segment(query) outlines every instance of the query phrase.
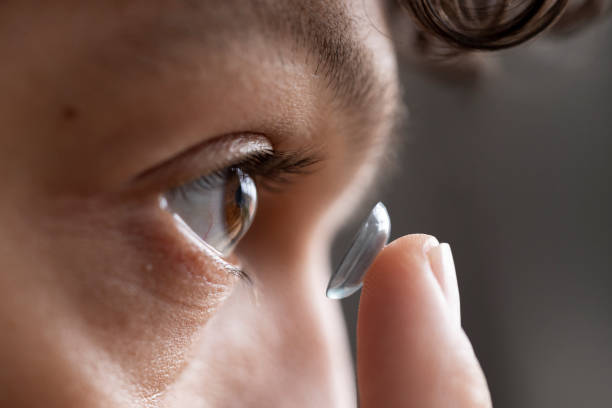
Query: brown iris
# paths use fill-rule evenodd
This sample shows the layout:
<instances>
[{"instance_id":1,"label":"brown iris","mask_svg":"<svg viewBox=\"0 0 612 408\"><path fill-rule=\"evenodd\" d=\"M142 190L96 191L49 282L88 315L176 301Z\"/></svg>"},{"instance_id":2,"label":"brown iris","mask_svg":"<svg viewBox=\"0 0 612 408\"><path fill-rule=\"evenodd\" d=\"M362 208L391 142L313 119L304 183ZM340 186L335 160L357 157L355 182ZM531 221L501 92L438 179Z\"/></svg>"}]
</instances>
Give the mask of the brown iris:
<instances>
[{"instance_id":1,"label":"brown iris","mask_svg":"<svg viewBox=\"0 0 612 408\"><path fill-rule=\"evenodd\" d=\"M229 255L239 241L244 235L250 226L254 217L257 203L257 190L253 179L239 168L232 167L218 173L198 179L170 191L164 197L167 203L167 209L182 220L199 238L224 255Z\"/></svg>"}]
</instances>

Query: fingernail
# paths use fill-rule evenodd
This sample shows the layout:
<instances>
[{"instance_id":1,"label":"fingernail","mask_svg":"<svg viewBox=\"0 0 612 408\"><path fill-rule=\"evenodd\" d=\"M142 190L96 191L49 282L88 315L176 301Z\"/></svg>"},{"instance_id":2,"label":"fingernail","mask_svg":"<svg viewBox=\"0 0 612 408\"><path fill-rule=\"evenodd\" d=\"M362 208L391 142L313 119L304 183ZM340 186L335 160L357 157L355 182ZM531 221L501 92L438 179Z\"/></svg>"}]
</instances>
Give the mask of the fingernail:
<instances>
[{"instance_id":1,"label":"fingernail","mask_svg":"<svg viewBox=\"0 0 612 408\"><path fill-rule=\"evenodd\" d=\"M456 273L452 252L448 243L444 243L433 247L426 251L432 270L445 296L452 318L460 324L460 304Z\"/></svg>"},{"instance_id":2,"label":"fingernail","mask_svg":"<svg viewBox=\"0 0 612 408\"><path fill-rule=\"evenodd\" d=\"M436 237L432 236L429 236L423 245L423 251L426 255L432 248L439 246L439 242Z\"/></svg>"},{"instance_id":3,"label":"fingernail","mask_svg":"<svg viewBox=\"0 0 612 408\"><path fill-rule=\"evenodd\" d=\"M384 247L389 239L390 231L390 219L385 206L379 202L372 210L355 237L352 243L335 272L331 276L326 292L326 296L332 299L342 299L354 293L362 287L365 274L378 254Z\"/></svg>"}]
</instances>

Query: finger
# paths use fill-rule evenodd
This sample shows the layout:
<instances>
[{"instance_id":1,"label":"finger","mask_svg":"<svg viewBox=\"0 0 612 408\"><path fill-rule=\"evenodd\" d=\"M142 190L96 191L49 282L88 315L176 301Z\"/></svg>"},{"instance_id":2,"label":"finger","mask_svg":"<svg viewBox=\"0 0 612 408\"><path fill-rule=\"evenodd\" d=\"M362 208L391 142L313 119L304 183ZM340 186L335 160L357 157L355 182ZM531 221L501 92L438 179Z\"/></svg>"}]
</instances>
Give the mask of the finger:
<instances>
[{"instance_id":1,"label":"finger","mask_svg":"<svg viewBox=\"0 0 612 408\"><path fill-rule=\"evenodd\" d=\"M426 254L439 247L436 238L424 235L413 235L398 239L384 249L366 275L361 296L358 321L357 360L360 405L365 408L389 407L490 407L490 399L485 379L467 338L457 323L455 315L436 276L447 277L447 272L434 274L432 267L447 266L449 261L430 263L430 257ZM438 249L432 257L444 256L446 249ZM452 279L444 279L445 284L451 285Z\"/></svg>"},{"instance_id":2,"label":"finger","mask_svg":"<svg viewBox=\"0 0 612 408\"><path fill-rule=\"evenodd\" d=\"M426 253L429 260L432 271L438 282L446 299L450 312L456 323L460 325L461 320L460 311L460 301L455 268L452 253L450 247L447 243L443 243L438 246L432 248Z\"/></svg>"}]
</instances>

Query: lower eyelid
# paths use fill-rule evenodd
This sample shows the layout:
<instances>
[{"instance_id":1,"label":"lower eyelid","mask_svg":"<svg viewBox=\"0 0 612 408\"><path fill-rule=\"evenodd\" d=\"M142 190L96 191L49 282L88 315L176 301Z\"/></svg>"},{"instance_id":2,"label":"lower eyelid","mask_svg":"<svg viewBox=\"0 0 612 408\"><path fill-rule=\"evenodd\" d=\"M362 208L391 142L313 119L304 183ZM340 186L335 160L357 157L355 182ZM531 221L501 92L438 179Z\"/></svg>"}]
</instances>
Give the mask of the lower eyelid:
<instances>
[{"instance_id":1,"label":"lower eyelid","mask_svg":"<svg viewBox=\"0 0 612 408\"><path fill-rule=\"evenodd\" d=\"M123 253L130 255L125 259L117 259L113 266L113 270L121 270L129 276L115 276L121 280L165 304L175 308L177 313L186 309L205 313L203 318L212 313L232 291L239 279L240 269L215 253L208 248L197 245L181 232L171 214L154 205L145 209L136 207L121 216L119 238L113 245L122 249Z\"/></svg>"},{"instance_id":2,"label":"lower eyelid","mask_svg":"<svg viewBox=\"0 0 612 408\"><path fill-rule=\"evenodd\" d=\"M228 260L224 259L223 255L205 242L196 234L191 229L180 217L174 215L172 218L179 233L197 250L211 258L221 267L226 271L231 274L241 277L244 273L236 264L238 263L238 259L234 256L227 256ZM230 263L232 260L234 264Z\"/></svg>"}]
</instances>

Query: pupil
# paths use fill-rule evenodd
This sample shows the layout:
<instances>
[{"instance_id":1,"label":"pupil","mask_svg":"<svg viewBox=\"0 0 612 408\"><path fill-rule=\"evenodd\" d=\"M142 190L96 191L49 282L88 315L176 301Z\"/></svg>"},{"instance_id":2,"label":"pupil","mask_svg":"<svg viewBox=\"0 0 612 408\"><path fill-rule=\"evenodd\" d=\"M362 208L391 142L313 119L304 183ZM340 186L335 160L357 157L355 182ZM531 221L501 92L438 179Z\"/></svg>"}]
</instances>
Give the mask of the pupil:
<instances>
[{"instance_id":1,"label":"pupil","mask_svg":"<svg viewBox=\"0 0 612 408\"><path fill-rule=\"evenodd\" d=\"M244 204L243 200L244 202L243 192L240 183L238 183L238 186L235 193L235 203L236 203L238 207L242 207Z\"/></svg>"}]
</instances>

